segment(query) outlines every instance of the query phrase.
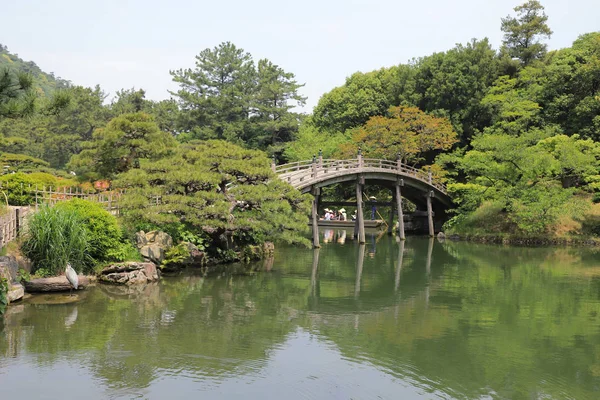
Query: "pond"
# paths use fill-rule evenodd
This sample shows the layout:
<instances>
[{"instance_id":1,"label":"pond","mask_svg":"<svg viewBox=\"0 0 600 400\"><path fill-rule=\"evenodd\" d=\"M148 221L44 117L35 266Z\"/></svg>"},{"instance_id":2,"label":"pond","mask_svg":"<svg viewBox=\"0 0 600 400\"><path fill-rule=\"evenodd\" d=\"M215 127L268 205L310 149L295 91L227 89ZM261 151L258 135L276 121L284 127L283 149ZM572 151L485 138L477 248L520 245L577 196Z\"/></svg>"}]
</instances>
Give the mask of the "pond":
<instances>
[{"instance_id":1,"label":"pond","mask_svg":"<svg viewBox=\"0 0 600 400\"><path fill-rule=\"evenodd\" d=\"M196 270L162 278L161 282L136 289L99 285L80 292L70 299L67 295L37 296L11 307L0 329L0 394L1 398L96 399L115 398L329 399L428 398L493 399L600 399L600 255L595 248L525 248L446 242L413 237L401 244L388 235L368 234L366 245L359 246L345 230L325 230L320 250L280 246L274 259L261 262L242 275L220 272L204 278Z\"/></svg>"}]
</instances>

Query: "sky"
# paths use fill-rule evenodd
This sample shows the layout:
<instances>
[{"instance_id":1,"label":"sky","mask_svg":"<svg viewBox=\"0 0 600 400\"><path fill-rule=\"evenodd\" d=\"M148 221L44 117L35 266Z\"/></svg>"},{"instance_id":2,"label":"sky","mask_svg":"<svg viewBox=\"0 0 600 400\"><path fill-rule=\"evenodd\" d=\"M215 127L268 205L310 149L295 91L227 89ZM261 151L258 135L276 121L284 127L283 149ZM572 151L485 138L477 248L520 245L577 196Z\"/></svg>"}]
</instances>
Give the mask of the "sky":
<instances>
[{"instance_id":1,"label":"sky","mask_svg":"<svg viewBox=\"0 0 600 400\"><path fill-rule=\"evenodd\" d=\"M251 53L255 61L265 57L295 75L298 82L305 84L300 93L309 98L303 111L310 112L323 94L344 83L346 77L357 71L365 72L406 62L411 59L450 49L458 43L465 43L474 38L488 38L496 49L501 42L500 20L525 0L368 0L306 0L302 1L270 0L213 1L193 0L0 0L0 42L24 59L33 61L46 72L52 72L76 85L91 86L99 84L111 99L116 91L123 88L143 88L150 99L157 100L169 98L169 91L178 89L169 75L170 70L194 67L195 55L207 48L213 48L222 42L229 41ZM549 17L548 23L554 33L548 44L550 49L568 47L581 34L600 30L600 12L596 0L541 0Z\"/></svg>"}]
</instances>

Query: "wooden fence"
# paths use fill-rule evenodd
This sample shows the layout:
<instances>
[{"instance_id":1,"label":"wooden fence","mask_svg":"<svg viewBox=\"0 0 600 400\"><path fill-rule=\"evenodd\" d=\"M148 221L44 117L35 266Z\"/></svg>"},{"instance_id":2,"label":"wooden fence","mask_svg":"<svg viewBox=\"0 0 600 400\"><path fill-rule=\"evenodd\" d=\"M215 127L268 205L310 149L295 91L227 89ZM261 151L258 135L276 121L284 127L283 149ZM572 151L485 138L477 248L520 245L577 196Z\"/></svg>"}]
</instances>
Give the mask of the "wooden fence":
<instances>
[{"instance_id":1,"label":"wooden fence","mask_svg":"<svg viewBox=\"0 0 600 400\"><path fill-rule=\"evenodd\" d=\"M69 188L61 189L50 188L24 187L22 186L17 189L22 193L26 192L30 193L34 200L30 207L21 207L11 206L7 207L7 211L5 215L0 215L0 249L4 248L8 243L16 239L25 226L26 222L25 216L29 212L35 212L40 205L46 204L52 206L59 202L77 198L86 200L98 203L113 215L118 215L120 212L120 200L124 192L122 191L115 191L96 193L82 191ZM0 195L1 201L8 203L8 199L5 192L2 191L3 195ZM0 185L0 190L4 189Z\"/></svg>"},{"instance_id":2,"label":"wooden fence","mask_svg":"<svg viewBox=\"0 0 600 400\"><path fill-rule=\"evenodd\" d=\"M113 215L118 215L120 212L120 200L124 192L120 190L96 193L73 191L71 189L55 190L43 188L42 190L36 188L34 189L35 197L35 203L36 209L40 204L54 205L59 202L77 198L97 203L101 205Z\"/></svg>"},{"instance_id":3,"label":"wooden fence","mask_svg":"<svg viewBox=\"0 0 600 400\"><path fill-rule=\"evenodd\" d=\"M18 237L20 232L24 226L25 220L25 215L29 212L29 207L9 207L7 213L1 216L0 217L0 248L4 248L4 246Z\"/></svg>"}]
</instances>

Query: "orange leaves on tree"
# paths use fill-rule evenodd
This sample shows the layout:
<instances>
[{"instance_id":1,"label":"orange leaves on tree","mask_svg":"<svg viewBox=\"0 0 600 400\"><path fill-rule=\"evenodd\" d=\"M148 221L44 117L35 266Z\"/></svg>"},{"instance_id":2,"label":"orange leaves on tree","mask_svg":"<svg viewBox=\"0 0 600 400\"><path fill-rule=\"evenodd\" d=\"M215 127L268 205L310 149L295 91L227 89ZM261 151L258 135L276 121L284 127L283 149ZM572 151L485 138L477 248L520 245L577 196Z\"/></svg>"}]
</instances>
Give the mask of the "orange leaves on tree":
<instances>
[{"instance_id":1,"label":"orange leaves on tree","mask_svg":"<svg viewBox=\"0 0 600 400\"><path fill-rule=\"evenodd\" d=\"M457 135L450 122L447 118L428 115L416 107L407 107L401 106L389 108L388 116L373 116L361 127L355 132L352 142L340 147L340 151L344 156L353 157L360 146L364 155L368 157L394 159L399 155L404 163L416 164L423 159L424 153L439 150L449 150L457 140Z\"/></svg>"}]
</instances>

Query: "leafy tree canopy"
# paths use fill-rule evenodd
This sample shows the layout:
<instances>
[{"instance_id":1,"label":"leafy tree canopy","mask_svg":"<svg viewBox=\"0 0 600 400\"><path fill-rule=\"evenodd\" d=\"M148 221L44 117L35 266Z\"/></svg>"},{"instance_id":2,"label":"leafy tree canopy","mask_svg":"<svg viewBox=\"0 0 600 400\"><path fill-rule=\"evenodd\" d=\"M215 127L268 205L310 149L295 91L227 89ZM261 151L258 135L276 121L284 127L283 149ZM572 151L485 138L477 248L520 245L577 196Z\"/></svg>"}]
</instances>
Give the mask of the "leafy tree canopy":
<instances>
[{"instance_id":1,"label":"leafy tree canopy","mask_svg":"<svg viewBox=\"0 0 600 400\"><path fill-rule=\"evenodd\" d=\"M134 222L145 221L156 224L181 224L190 230L208 237L212 245L222 249L231 248L232 240L238 245L261 243L266 240L307 243L306 239L302 234L306 229L306 220L310 204L306 197L285 183L276 178L270 168L270 160L261 151L247 150L224 141L210 140L202 142L193 141L179 146L171 155L155 162L142 162L139 169L133 169L120 175L115 185L128 189L123 203L127 210L125 217Z\"/></svg>"},{"instance_id":2,"label":"leafy tree canopy","mask_svg":"<svg viewBox=\"0 0 600 400\"><path fill-rule=\"evenodd\" d=\"M550 38L553 32L547 25L548 18L544 12L544 8L538 0L528 0L523 4L514 8L517 17L508 16L502 19L501 28L504 33L504 38L503 43L509 50L509 54L513 57L519 58L524 65L528 65L533 61L542 58L546 52L547 45L540 43L540 39L545 38Z\"/></svg>"},{"instance_id":3,"label":"leafy tree canopy","mask_svg":"<svg viewBox=\"0 0 600 400\"><path fill-rule=\"evenodd\" d=\"M175 145L175 139L168 133L160 131L151 116L141 112L129 114L125 114L111 120L105 128L95 130L93 139L80 154L73 156L68 167L85 176L96 178L111 178L118 174L138 167L141 159L154 159L166 155Z\"/></svg>"},{"instance_id":4,"label":"leafy tree canopy","mask_svg":"<svg viewBox=\"0 0 600 400\"><path fill-rule=\"evenodd\" d=\"M414 107L401 107L391 107L387 116L376 116L369 119L364 126L358 129L352 137L352 141L341 146L341 150L344 155L349 157L357 154L358 148L362 149L365 155L375 158L395 159L399 155L403 163L416 164L424 160L425 154L429 152L450 149L457 140L457 136L451 124L447 118L431 116Z\"/></svg>"}]
</instances>

